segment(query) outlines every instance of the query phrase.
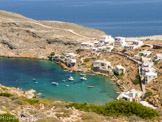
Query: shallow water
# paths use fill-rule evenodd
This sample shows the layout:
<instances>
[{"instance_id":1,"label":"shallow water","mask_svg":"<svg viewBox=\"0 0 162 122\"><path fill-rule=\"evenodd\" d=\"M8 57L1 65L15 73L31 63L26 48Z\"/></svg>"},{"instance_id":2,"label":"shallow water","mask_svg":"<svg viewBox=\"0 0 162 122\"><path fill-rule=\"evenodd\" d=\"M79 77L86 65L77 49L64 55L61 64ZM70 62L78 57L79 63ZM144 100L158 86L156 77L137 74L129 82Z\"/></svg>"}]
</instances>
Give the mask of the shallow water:
<instances>
[{"instance_id":1,"label":"shallow water","mask_svg":"<svg viewBox=\"0 0 162 122\"><path fill-rule=\"evenodd\" d=\"M1 56L0 61L0 84L7 86L21 87L24 90L36 89L37 93L42 93L42 97L48 98L52 98L57 100L68 101L83 103L86 102L96 104L103 104L107 102L115 100L117 96L116 92L120 90L114 85L112 83L108 78L96 75L94 76L90 75L92 74L87 74L87 81L84 81L80 80L80 73L74 72L72 73L64 71L58 64L49 61L41 60L30 59L10 58L2 58ZM68 81L68 79L70 75L74 77L75 81ZM51 82L56 82L60 84L57 86L51 84ZM92 88L88 88L88 86L92 86L91 85L96 87ZM66 82L61 81L66 79ZM35 82L33 79L34 77L36 80ZM69 84L69 87L65 86Z\"/></svg>"},{"instance_id":2,"label":"shallow water","mask_svg":"<svg viewBox=\"0 0 162 122\"><path fill-rule=\"evenodd\" d=\"M94 28L102 30L109 34L113 36L139 36L162 35L162 0L0 0L0 9L14 12L19 13L27 17L39 20L53 20L69 22L80 24L85 26Z\"/></svg>"}]
</instances>

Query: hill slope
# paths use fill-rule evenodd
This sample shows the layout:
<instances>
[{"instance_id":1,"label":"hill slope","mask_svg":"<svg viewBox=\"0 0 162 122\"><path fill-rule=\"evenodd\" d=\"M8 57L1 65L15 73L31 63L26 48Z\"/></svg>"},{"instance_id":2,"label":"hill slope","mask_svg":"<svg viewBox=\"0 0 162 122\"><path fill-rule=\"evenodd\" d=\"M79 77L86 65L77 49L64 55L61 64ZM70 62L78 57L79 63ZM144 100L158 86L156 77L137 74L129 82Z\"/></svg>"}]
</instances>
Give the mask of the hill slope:
<instances>
[{"instance_id":1,"label":"hill slope","mask_svg":"<svg viewBox=\"0 0 162 122\"><path fill-rule=\"evenodd\" d=\"M79 44L84 41L93 41L90 39L94 38L98 38L106 33L103 32L98 30L85 27L76 24L54 21L38 21L27 18L21 15L10 12L2 11L0 11L0 49L1 47L0 55L3 56L25 57L38 58L46 58L52 51L57 50L59 54L60 53L65 52L72 52L79 48Z\"/></svg>"}]
</instances>

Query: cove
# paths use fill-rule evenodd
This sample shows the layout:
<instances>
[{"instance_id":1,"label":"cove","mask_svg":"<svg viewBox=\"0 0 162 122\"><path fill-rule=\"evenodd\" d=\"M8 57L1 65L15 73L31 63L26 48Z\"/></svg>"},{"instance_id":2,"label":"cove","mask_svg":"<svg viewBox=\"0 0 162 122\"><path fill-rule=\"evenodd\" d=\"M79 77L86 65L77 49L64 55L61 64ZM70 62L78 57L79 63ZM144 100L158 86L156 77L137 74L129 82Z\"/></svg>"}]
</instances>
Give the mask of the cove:
<instances>
[{"instance_id":1,"label":"cove","mask_svg":"<svg viewBox=\"0 0 162 122\"><path fill-rule=\"evenodd\" d=\"M19 87L23 89L24 90L28 90L32 89L36 90L36 93L41 93L43 94L39 97L43 97L57 100L69 102L70 100L71 102L86 103L84 102L95 104L102 104L115 100L118 94L116 93L120 90L116 87L118 86L113 85L111 81L107 78L102 76L96 75L87 74L87 81L84 81L80 80L80 73L76 72L69 73L71 72L67 71L64 71L63 68L59 65L53 62L45 60L28 59L18 58L8 58L0 57L0 84L7 86ZM72 81L68 81L69 76L74 76L72 77L76 80ZM60 85L56 86L51 84L51 82L56 82ZM92 88L88 88L88 86L92 86L91 85L96 87ZM66 79L66 82L61 81ZM65 86L69 84L69 87ZM35 79L37 80L33 80L33 78Z\"/></svg>"}]
</instances>

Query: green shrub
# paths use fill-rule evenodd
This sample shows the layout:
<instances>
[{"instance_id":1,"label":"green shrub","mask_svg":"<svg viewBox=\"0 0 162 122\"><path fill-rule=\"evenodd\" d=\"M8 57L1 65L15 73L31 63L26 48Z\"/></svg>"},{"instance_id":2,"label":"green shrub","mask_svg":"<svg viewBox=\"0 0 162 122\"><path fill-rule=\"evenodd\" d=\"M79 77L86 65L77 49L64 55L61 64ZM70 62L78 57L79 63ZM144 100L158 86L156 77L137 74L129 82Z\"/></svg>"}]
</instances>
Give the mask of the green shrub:
<instances>
[{"instance_id":1,"label":"green shrub","mask_svg":"<svg viewBox=\"0 0 162 122\"><path fill-rule=\"evenodd\" d=\"M89 62L90 60L91 59L87 58L83 61L85 62Z\"/></svg>"},{"instance_id":2,"label":"green shrub","mask_svg":"<svg viewBox=\"0 0 162 122\"><path fill-rule=\"evenodd\" d=\"M148 97L152 95L152 93L153 92L149 91L144 94L144 98Z\"/></svg>"},{"instance_id":3,"label":"green shrub","mask_svg":"<svg viewBox=\"0 0 162 122\"><path fill-rule=\"evenodd\" d=\"M9 97L13 96L13 94L7 93L0 93L0 96Z\"/></svg>"},{"instance_id":4,"label":"green shrub","mask_svg":"<svg viewBox=\"0 0 162 122\"><path fill-rule=\"evenodd\" d=\"M140 52L139 56L143 56L145 54L141 53Z\"/></svg>"},{"instance_id":5,"label":"green shrub","mask_svg":"<svg viewBox=\"0 0 162 122\"><path fill-rule=\"evenodd\" d=\"M116 117L121 116L125 116L127 117L135 115L144 119L152 118L156 116L159 116L159 113L157 111L146 107L141 104L134 102L128 102L120 100L121 101L116 101L108 103L107 103L104 105L91 105L93 104L88 105L87 103L81 104L75 103L71 103L65 106L68 107L75 107L77 109L84 111L90 112L94 112L98 114L101 114L105 116L112 116Z\"/></svg>"},{"instance_id":6,"label":"green shrub","mask_svg":"<svg viewBox=\"0 0 162 122\"><path fill-rule=\"evenodd\" d=\"M136 79L132 82L136 85L140 83L140 75L138 74L136 74Z\"/></svg>"},{"instance_id":7,"label":"green shrub","mask_svg":"<svg viewBox=\"0 0 162 122\"><path fill-rule=\"evenodd\" d=\"M80 54L81 51L78 49L76 51L77 54Z\"/></svg>"},{"instance_id":8,"label":"green shrub","mask_svg":"<svg viewBox=\"0 0 162 122\"><path fill-rule=\"evenodd\" d=\"M124 75L123 73L119 74L114 73L114 74L118 79L122 79Z\"/></svg>"},{"instance_id":9,"label":"green shrub","mask_svg":"<svg viewBox=\"0 0 162 122\"><path fill-rule=\"evenodd\" d=\"M25 102L26 100L29 104L33 105L39 103L39 100L35 99L26 99Z\"/></svg>"},{"instance_id":10,"label":"green shrub","mask_svg":"<svg viewBox=\"0 0 162 122\"><path fill-rule=\"evenodd\" d=\"M63 59L66 57L62 56L59 58Z\"/></svg>"},{"instance_id":11,"label":"green shrub","mask_svg":"<svg viewBox=\"0 0 162 122\"><path fill-rule=\"evenodd\" d=\"M6 114L0 114L0 122L19 122L19 121L15 116L8 113L4 113Z\"/></svg>"},{"instance_id":12,"label":"green shrub","mask_svg":"<svg viewBox=\"0 0 162 122\"><path fill-rule=\"evenodd\" d=\"M127 51L126 49L123 49L122 52L123 53Z\"/></svg>"},{"instance_id":13,"label":"green shrub","mask_svg":"<svg viewBox=\"0 0 162 122\"><path fill-rule=\"evenodd\" d=\"M52 56L56 55L55 54L55 52L53 52L49 55Z\"/></svg>"}]
</instances>

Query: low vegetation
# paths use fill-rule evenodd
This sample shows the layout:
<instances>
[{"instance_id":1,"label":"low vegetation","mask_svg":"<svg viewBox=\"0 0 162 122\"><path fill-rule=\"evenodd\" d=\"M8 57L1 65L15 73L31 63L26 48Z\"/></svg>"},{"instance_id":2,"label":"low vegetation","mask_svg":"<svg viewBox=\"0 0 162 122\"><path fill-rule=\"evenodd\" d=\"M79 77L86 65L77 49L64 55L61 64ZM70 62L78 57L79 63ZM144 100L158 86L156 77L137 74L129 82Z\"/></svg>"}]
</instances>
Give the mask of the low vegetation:
<instances>
[{"instance_id":1,"label":"low vegetation","mask_svg":"<svg viewBox=\"0 0 162 122\"><path fill-rule=\"evenodd\" d=\"M89 62L90 60L91 59L87 58L83 61L85 62Z\"/></svg>"},{"instance_id":2,"label":"low vegetation","mask_svg":"<svg viewBox=\"0 0 162 122\"><path fill-rule=\"evenodd\" d=\"M147 91L144 95L144 98L146 98L152 95L152 92L151 91Z\"/></svg>"},{"instance_id":3,"label":"low vegetation","mask_svg":"<svg viewBox=\"0 0 162 122\"><path fill-rule=\"evenodd\" d=\"M6 114L0 114L0 122L19 122L19 121L15 116L8 113L4 113Z\"/></svg>"},{"instance_id":4,"label":"low vegetation","mask_svg":"<svg viewBox=\"0 0 162 122\"><path fill-rule=\"evenodd\" d=\"M53 52L49 55L52 56L56 55L55 54L55 52Z\"/></svg>"},{"instance_id":5,"label":"low vegetation","mask_svg":"<svg viewBox=\"0 0 162 122\"><path fill-rule=\"evenodd\" d=\"M133 81L134 84L136 85L140 83L140 75L138 74L136 74L136 79L134 80Z\"/></svg>"},{"instance_id":6,"label":"low vegetation","mask_svg":"<svg viewBox=\"0 0 162 122\"><path fill-rule=\"evenodd\" d=\"M39 103L39 100L37 99L26 99L25 102L26 100L29 104L33 105Z\"/></svg>"},{"instance_id":7,"label":"low vegetation","mask_svg":"<svg viewBox=\"0 0 162 122\"><path fill-rule=\"evenodd\" d=\"M0 96L9 97L13 96L13 94L7 93L0 93Z\"/></svg>"},{"instance_id":8,"label":"low vegetation","mask_svg":"<svg viewBox=\"0 0 162 122\"><path fill-rule=\"evenodd\" d=\"M114 73L115 75L118 79L122 79L124 75L123 73L119 74Z\"/></svg>"},{"instance_id":9,"label":"low vegetation","mask_svg":"<svg viewBox=\"0 0 162 122\"><path fill-rule=\"evenodd\" d=\"M94 112L98 114L100 114L106 116L112 116L116 117L121 116L125 116L127 117L135 115L144 119L147 119L152 118L156 116L159 116L159 113L155 110L148 108L138 103L134 102L128 102L120 100L121 101L116 101L108 103L107 103L104 105L94 105L85 103L83 104L75 103L71 103L66 106L67 107L75 107L77 109L88 112Z\"/></svg>"}]
</instances>

